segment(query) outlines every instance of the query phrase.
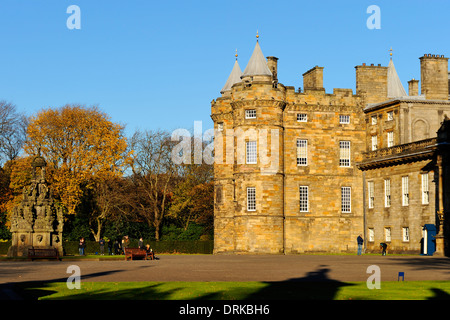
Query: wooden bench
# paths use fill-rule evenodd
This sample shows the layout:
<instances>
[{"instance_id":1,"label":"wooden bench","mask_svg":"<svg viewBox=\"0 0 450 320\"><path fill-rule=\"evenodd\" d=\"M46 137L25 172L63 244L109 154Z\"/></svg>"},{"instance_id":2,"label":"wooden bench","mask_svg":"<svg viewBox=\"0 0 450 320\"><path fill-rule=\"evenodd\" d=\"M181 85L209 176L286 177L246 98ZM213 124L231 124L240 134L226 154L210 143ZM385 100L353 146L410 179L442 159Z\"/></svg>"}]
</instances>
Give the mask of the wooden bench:
<instances>
[{"instance_id":1,"label":"wooden bench","mask_svg":"<svg viewBox=\"0 0 450 320\"><path fill-rule=\"evenodd\" d=\"M35 259L57 259L61 261L58 250L55 248L42 249L36 248L29 248L28 251L28 257L32 262L34 258Z\"/></svg>"},{"instance_id":2,"label":"wooden bench","mask_svg":"<svg viewBox=\"0 0 450 320\"><path fill-rule=\"evenodd\" d=\"M125 248L125 260L128 260L129 257L132 261L135 258L142 258L146 260L147 260L147 254L146 250L138 248Z\"/></svg>"}]
</instances>

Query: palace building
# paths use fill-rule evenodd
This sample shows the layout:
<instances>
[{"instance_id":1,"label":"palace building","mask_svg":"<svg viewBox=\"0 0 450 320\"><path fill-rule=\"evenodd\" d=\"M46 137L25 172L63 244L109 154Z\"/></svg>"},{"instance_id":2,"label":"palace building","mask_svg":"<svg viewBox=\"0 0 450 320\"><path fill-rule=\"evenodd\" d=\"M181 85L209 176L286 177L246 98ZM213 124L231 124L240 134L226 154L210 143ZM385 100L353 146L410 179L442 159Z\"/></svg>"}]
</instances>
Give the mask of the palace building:
<instances>
[{"instance_id":1,"label":"palace building","mask_svg":"<svg viewBox=\"0 0 450 320\"><path fill-rule=\"evenodd\" d=\"M277 69L278 57L264 57L258 39L253 53L243 72L237 59L219 97L211 102L211 116L215 127L214 200L214 253L258 253L289 254L309 252L356 252L358 234L363 235L365 252L380 252L380 242L388 243L388 252L433 253L443 254L446 247L447 232L445 211L449 207L446 183L448 172L446 144L449 139L447 118L450 114L448 58L440 55L425 54L420 60L421 74L419 95L419 80L411 79L407 94L396 72L391 56L388 66L362 64L356 67L356 90L335 88L332 93L327 93L323 86L323 67L315 66L303 74L303 89L296 89L279 82Z\"/></svg>"}]
</instances>

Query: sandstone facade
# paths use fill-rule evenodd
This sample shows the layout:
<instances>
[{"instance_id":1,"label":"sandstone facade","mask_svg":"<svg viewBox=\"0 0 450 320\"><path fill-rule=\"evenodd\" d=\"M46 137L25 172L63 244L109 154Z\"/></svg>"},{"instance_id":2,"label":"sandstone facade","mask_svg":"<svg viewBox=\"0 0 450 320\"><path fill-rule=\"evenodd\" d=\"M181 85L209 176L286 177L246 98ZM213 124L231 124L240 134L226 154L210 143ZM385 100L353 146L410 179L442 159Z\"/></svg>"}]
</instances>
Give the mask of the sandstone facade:
<instances>
[{"instance_id":1,"label":"sandstone facade","mask_svg":"<svg viewBox=\"0 0 450 320\"><path fill-rule=\"evenodd\" d=\"M445 209L435 205L439 192L435 190L440 176L436 172L436 158L439 151L436 134L446 114L450 114L450 102L442 97L440 77L433 78L433 74L446 69L446 58L439 57L440 64L426 61L437 57L422 56L421 63L428 78L426 85L429 98L425 96L387 98L389 81L387 67L362 64L356 67L356 94L350 89L334 89L332 93L326 93L323 87L323 67L316 66L303 74L304 91L278 83L277 57L263 58L258 42L250 62L238 81L211 103L211 114L215 127L215 253L253 253L356 252L358 235L363 234L367 251L379 251L379 242L385 241L388 228L390 251L409 252L420 252L421 231L424 224L436 224L436 211ZM408 175L410 203L406 207L398 203L402 179ZM384 206L384 182L388 177L391 183L391 203L389 207ZM422 204L422 176L428 174L428 203ZM439 88L434 91L433 81L437 81ZM411 84L413 92L418 85L415 81ZM445 77L446 89L449 80ZM376 139L376 150L372 149Z\"/></svg>"}]
</instances>

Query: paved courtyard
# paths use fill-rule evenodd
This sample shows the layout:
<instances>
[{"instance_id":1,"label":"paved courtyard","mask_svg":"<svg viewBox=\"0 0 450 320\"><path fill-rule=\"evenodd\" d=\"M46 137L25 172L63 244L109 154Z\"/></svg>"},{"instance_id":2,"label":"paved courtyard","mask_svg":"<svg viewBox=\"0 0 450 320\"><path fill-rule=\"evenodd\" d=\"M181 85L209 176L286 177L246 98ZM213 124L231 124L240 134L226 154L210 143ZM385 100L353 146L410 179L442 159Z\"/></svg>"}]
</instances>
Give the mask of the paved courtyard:
<instances>
[{"instance_id":1,"label":"paved courtyard","mask_svg":"<svg viewBox=\"0 0 450 320\"><path fill-rule=\"evenodd\" d=\"M0 261L0 284L14 283L29 281L60 281L65 282L71 274L67 273L67 268L71 265L76 265L80 267L82 281L101 281L110 282L133 281L328 281L366 281L370 274L366 272L369 266L376 265L381 269L381 281L397 281L398 272L404 272L406 281L427 280L450 280L450 259L445 257L411 256L379 256L297 255L160 255L159 260L115 261L88 261L84 260L64 261Z\"/></svg>"}]
</instances>

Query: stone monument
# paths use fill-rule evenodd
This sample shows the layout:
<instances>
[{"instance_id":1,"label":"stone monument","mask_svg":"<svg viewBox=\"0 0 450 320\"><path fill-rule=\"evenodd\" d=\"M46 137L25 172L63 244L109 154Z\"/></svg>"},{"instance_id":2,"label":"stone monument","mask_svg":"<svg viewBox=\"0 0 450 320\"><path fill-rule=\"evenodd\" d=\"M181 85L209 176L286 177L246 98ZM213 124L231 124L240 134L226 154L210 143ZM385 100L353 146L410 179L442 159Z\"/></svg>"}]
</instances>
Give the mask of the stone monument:
<instances>
[{"instance_id":1,"label":"stone monument","mask_svg":"<svg viewBox=\"0 0 450 320\"><path fill-rule=\"evenodd\" d=\"M28 256L28 248L43 249L47 249L56 248L61 256L63 255L62 241L63 219L63 212L61 207L56 206L50 190L46 181L46 162L44 158L39 155L32 160L33 176L31 180L31 184L23 189L22 201L18 206L14 207L11 217L11 222L12 244L8 251L8 257L13 257Z\"/></svg>"}]
</instances>

